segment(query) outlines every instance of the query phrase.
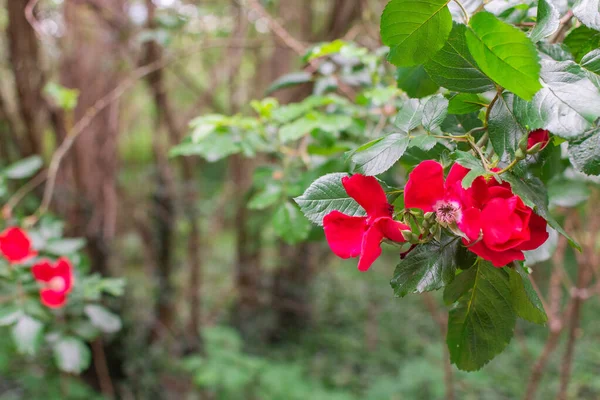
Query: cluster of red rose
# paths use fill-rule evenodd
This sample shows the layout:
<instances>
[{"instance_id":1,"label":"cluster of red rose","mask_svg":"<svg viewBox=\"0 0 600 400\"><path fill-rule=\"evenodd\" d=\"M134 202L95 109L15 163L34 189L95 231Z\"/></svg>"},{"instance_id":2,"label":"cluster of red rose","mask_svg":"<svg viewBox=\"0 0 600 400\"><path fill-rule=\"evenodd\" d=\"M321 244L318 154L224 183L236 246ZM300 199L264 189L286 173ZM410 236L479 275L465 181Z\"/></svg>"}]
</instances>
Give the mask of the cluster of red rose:
<instances>
[{"instance_id":1,"label":"cluster of red rose","mask_svg":"<svg viewBox=\"0 0 600 400\"><path fill-rule=\"evenodd\" d=\"M548 239L545 220L536 214L514 193L508 183L478 177L468 189L462 188L462 180L470 170L458 164L454 164L445 180L442 165L432 159L420 163L410 174L404 192L404 204L407 209L414 208L422 210L426 220L433 221L460 234L463 243L469 250L498 267L502 267L515 260L524 260L524 251L536 249ZM380 243L384 238L400 244L415 236L408 225L393 219L393 207L388 202L383 189L374 177L357 174L341 180L346 191L367 213L366 217L350 216L334 210L323 218L324 230L329 246L336 255L342 258L359 257L358 270L367 271L381 253ZM538 130L529 135L527 148L538 151L548 143L548 131Z\"/></svg>"},{"instance_id":2,"label":"cluster of red rose","mask_svg":"<svg viewBox=\"0 0 600 400\"><path fill-rule=\"evenodd\" d=\"M31 271L33 276L40 286L40 296L42 304L50 308L60 308L66 303L67 297L73 286L74 281L73 276L73 269L70 261L66 258L60 258L54 263L46 259L42 259L38 261L32 266ZM15 227L11 227L0 233L0 252L12 266L23 263L37 256L37 252L32 248L31 241L26 232L19 228Z\"/></svg>"}]
</instances>

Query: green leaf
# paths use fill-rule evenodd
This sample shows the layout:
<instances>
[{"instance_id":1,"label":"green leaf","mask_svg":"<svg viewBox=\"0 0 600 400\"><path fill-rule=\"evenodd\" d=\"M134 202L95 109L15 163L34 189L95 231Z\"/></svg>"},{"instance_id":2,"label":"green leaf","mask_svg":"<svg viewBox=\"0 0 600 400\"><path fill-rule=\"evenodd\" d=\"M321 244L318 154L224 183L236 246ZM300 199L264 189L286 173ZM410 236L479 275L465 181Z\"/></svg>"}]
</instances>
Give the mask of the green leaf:
<instances>
[{"instance_id":1,"label":"green leaf","mask_svg":"<svg viewBox=\"0 0 600 400\"><path fill-rule=\"evenodd\" d=\"M61 85L54 82L48 82L44 88L44 93L53 99L53 100L58 106L64 110L73 110L77 105L79 95L79 91L75 89L69 89Z\"/></svg>"},{"instance_id":2,"label":"green leaf","mask_svg":"<svg viewBox=\"0 0 600 400\"><path fill-rule=\"evenodd\" d=\"M479 111L483 106L484 102L477 94L467 93L459 93L449 98L448 113L451 114L467 114Z\"/></svg>"},{"instance_id":3,"label":"green leaf","mask_svg":"<svg viewBox=\"0 0 600 400\"><path fill-rule=\"evenodd\" d=\"M258 210L262 210L267 208L275 204L278 200L282 198L282 187L279 185L269 184L262 190L257 193L252 197L248 203L248 208Z\"/></svg>"},{"instance_id":4,"label":"green leaf","mask_svg":"<svg viewBox=\"0 0 600 400\"><path fill-rule=\"evenodd\" d=\"M14 304L7 303L2 305L0 309L0 326L6 326L11 325L17 321L18 321L22 314L21 308Z\"/></svg>"},{"instance_id":5,"label":"green leaf","mask_svg":"<svg viewBox=\"0 0 600 400\"><path fill-rule=\"evenodd\" d=\"M392 64L399 66L412 66L424 63L444 46L452 28L452 18L447 5L449 0L391 0L384 9L381 19L381 35L383 43L391 48L388 59Z\"/></svg>"},{"instance_id":6,"label":"green leaf","mask_svg":"<svg viewBox=\"0 0 600 400\"><path fill-rule=\"evenodd\" d=\"M423 126L427 131L431 132L439 128L446 117L448 113L448 109L449 101L441 95L436 95L438 96L433 96L427 101L423 107L423 111L422 122Z\"/></svg>"},{"instance_id":7,"label":"green leaf","mask_svg":"<svg viewBox=\"0 0 600 400\"><path fill-rule=\"evenodd\" d=\"M573 141L569 142L569 158L574 167L578 170L588 175L600 175L600 128L591 131L586 137Z\"/></svg>"},{"instance_id":8,"label":"green leaf","mask_svg":"<svg viewBox=\"0 0 600 400\"><path fill-rule=\"evenodd\" d=\"M44 248L44 251L51 254L59 256L71 255L75 253L85 247L86 241L80 238L72 238L68 239L54 239L49 241Z\"/></svg>"},{"instance_id":9,"label":"green leaf","mask_svg":"<svg viewBox=\"0 0 600 400\"><path fill-rule=\"evenodd\" d=\"M544 38L553 34L560 27L560 15L556 7L548 0L539 0L537 10L537 19L535 27L530 31L530 38L533 42L537 42Z\"/></svg>"},{"instance_id":10,"label":"green leaf","mask_svg":"<svg viewBox=\"0 0 600 400\"><path fill-rule=\"evenodd\" d=\"M518 148L520 139L529 133L520 123L513 110L515 101L515 96L510 93L505 93L499 97L490 110L488 124L488 132L491 143L495 152L501 157L506 154L514 155Z\"/></svg>"},{"instance_id":11,"label":"green leaf","mask_svg":"<svg viewBox=\"0 0 600 400\"><path fill-rule=\"evenodd\" d=\"M600 0L577 0L573 8L573 14L586 26L595 30L600 31Z\"/></svg>"},{"instance_id":12,"label":"green leaf","mask_svg":"<svg viewBox=\"0 0 600 400\"><path fill-rule=\"evenodd\" d=\"M548 319L542 303L537 293L533 287L529 279L527 274L519 264L515 262L516 268L505 268L509 275L512 303L517 315L521 318L534 323L542 325L546 324Z\"/></svg>"},{"instance_id":13,"label":"green leaf","mask_svg":"<svg viewBox=\"0 0 600 400\"><path fill-rule=\"evenodd\" d=\"M549 203L551 206L568 207L574 207L587 201L590 195L590 190L587 183L582 180L576 180L555 176L548 183L548 191Z\"/></svg>"},{"instance_id":14,"label":"green leaf","mask_svg":"<svg viewBox=\"0 0 600 400\"><path fill-rule=\"evenodd\" d=\"M16 324L12 326L11 331L18 353L32 356L36 354L42 339L43 324L39 321L27 315L21 315Z\"/></svg>"},{"instance_id":15,"label":"green leaf","mask_svg":"<svg viewBox=\"0 0 600 400\"><path fill-rule=\"evenodd\" d=\"M456 276L452 282L445 287L443 295L443 300L446 305L450 306L456 302L464 295L473 288L477 274L478 268L474 267L467 269Z\"/></svg>"},{"instance_id":16,"label":"green leaf","mask_svg":"<svg viewBox=\"0 0 600 400\"><path fill-rule=\"evenodd\" d=\"M418 135L414 136L410 139L409 147L416 147L424 151L428 151L432 149L438 143L438 139L434 137L427 134Z\"/></svg>"},{"instance_id":17,"label":"green leaf","mask_svg":"<svg viewBox=\"0 0 600 400\"><path fill-rule=\"evenodd\" d=\"M480 160L470 153L458 150L456 150L452 155L452 157L456 162L464 167L469 169L470 171L463 179L461 183L462 187L466 189L470 187L475 179L480 176L486 175L487 173Z\"/></svg>"},{"instance_id":18,"label":"green leaf","mask_svg":"<svg viewBox=\"0 0 600 400\"><path fill-rule=\"evenodd\" d=\"M441 86L453 91L473 93L479 93L488 91L494 89L494 84L479 68L476 64L467 46L465 34L467 26L455 22L447 42L442 49L433 56L424 66L431 79Z\"/></svg>"},{"instance_id":19,"label":"green leaf","mask_svg":"<svg viewBox=\"0 0 600 400\"><path fill-rule=\"evenodd\" d=\"M394 124L403 132L407 133L421 124L423 113L423 105L419 99L410 99L405 101L399 111L395 119Z\"/></svg>"},{"instance_id":20,"label":"green leaf","mask_svg":"<svg viewBox=\"0 0 600 400\"><path fill-rule=\"evenodd\" d=\"M121 330L122 324L120 317L101 306L93 304L89 304L84 307L84 311L90 320L92 324L101 331L105 333L115 333Z\"/></svg>"},{"instance_id":21,"label":"green leaf","mask_svg":"<svg viewBox=\"0 0 600 400\"><path fill-rule=\"evenodd\" d=\"M523 32L511 25L501 21L492 14L487 12L479 12L470 19L470 28L466 33L467 44L473 58L481 70L496 83L526 100L530 100L542 86L539 81L540 67L537 52L532 42Z\"/></svg>"},{"instance_id":22,"label":"green leaf","mask_svg":"<svg viewBox=\"0 0 600 400\"><path fill-rule=\"evenodd\" d=\"M306 116L298 119L292 122L281 127L279 131L279 137L282 143L285 143L297 140L308 134L319 126L318 121L314 118Z\"/></svg>"},{"instance_id":23,"label":"green leaf","mask_svg":"<svg viewBox=\"0 0 600 400\"><path fill-rule=\"evenodd\" d=\"M43 159L39 156L35 155L23 159L14 163L9 166L4 170L4 174L7 178L12 179L24 179L29 178L36 174L43 166Z\"/></svg>"},{"instance_id":24,"label":"green leaf","mask_svg":"<svg viewBox=\"0 0 600 400\"><path fill-rule=\"evenodd\" d=\"M439 85L436 84L427 73L422 65L411 67L399 67L397 70L396 76L398 88L403 90L412 98L420 98L428 96L435 93L439 89Z\"/></svg>"},{"instance_id":25,"label":"green leaf","mask_svg":"<svg viewBox=\"0 0 600 400\"><path fill-rule=\"evenodd\" d=\"M556 135L566 139L573 139L578 137L592 126L593 122L600 116L600 91L587 77L581 67L571 61L558 62L551 60L542 60L542 79L544 86L529 103L515 98L515 111L522 125L527 126L530 130L544 128Z\"/></svg>"},{"instance_id":26,"label":"green leaf","mask_svg":"<svg viewBox=\"0 0 600 400\"><path fill-rule=\"evenodd\" d=\"M516 315L512 304L510 283L508 273L503 269L494 267L488 261L483 261L464 273L472 270L475 275L472 288L449 313L447 340L451 360L460 370L473 371L480 369L504 349L511 340L516 320Z\"/></svg>"},{"instance_id":27,"label":"green leaf","mask_svg":"<svg viewBox=\"0 0 600 400\"><path fill-rule=\"evenodd\" d=\"M203 140L198 143L192 142L190 138L188 138L178 145L172 148L169 153L170 157L185 156L191 156L193 155L202 157L209 162L215 162L229 156L241 152L240 144L235 141L231 135L227 134L213 134L209 139Z\"/></svg>"},{"instance_id":28,"label":"green leaf","mask_svg":"<svg viewBox=\"0 0 600 400\"><path fill-rule=\"evenodd\" d=\"M74 337L65 337L54 343L53 350L55 361L60 370L69 373L79 374L89 367L91 360L91 352L84 342Z\"/></svg>"},{"instance_id":29,"label":"green leaf","mask_svg":"<svg viewBox=\"0 0 600 400\"><path fill-rule=\"evenodd\" d=\"M589 28L585 26L580 26L569 33L565 38L564 43L569 49L578 63L584 55L595 49L600 48L600 32Z\"/></svg>"},{"instance_id":30,"label":"green leaf","mask_svg":"<svg viewBox=\"0 0 600 400\"><path fill-rule=\"evenodd\" d=\"M301 211L296 206L290 202L286 202L280 206L278 210L274 214L272 223L276 234L289 244L295 244L304 241L309 235L311 228L310 222L303 216Z\"/></svg>"},{"instance_id":31,"label":"green leaf","mask_svg":"<svg viewBox=\"0 0 600 400\"><path fill-rule=\"evenodd\" d=\"M520 178L508 172L501 175L502 180L508 182L511 186L513 193L519 196L523 200L524 204L533 209L536 213L547 221L549 225L562 235L567 238L571 245L578 249L582 249L564 230L551 214L548 208L548 199L545 186L539 178L531 177Z\"/></svg>"},{"instance_id":32,"label":"green leaf","mask_svg":"<svg viewBox=\"0 0 600 400\"><path fill-rule=\"evenodd\" d=\"M459 237L446 235L442 237L440 242L434 241L425 244L419 245L409 252L407 256L398 264L394 272L394 276L390 283L397 297L403 297L410 293L419 293L436 290L448 284L453 280L456 268L455 261L455 255L459 242Z\"/></svg>"},{"instance_id":33,"label":"green leaf","mask_svg":"<svg viewBox=\"0 0 600 400\"><path fill-rule=\"evenodd\" d=\"M391 134L377 141L371 146L369 146L363 150L355 152L351 157L355 171L367 175L377 175L386 171L394 165L402 156L406 150L410 140L405 134Z\"/></svg>"},{"instance_id":34,"label":"green leaf","mask_svg":"<svg viewBox=\"0 0 600 400\"><path fill-rule=\"evenodd\" d=\"M316 109L336 102L336 99L330 96L311 96L298 103L294 103L276 108L272 113L273 119L278 122L284 124L292 121Z\"/></svg>"},{"instance_id":35,"label":"green leaf","mask_svg":"<svg viewBox=\"0 0 600 400\"><path fill-rule=\"evenodd\" d=\"M597 88L600 88L600 49L596 49L585 55L581 60L580 65L587 73L588 78L594 83Z\"/></svg>"},{"instance_id":36,"label":"green leaf","mask_svg":"<svg viewBox=\"0 0 600 400\"><path fill-rule=\"evenodd\" d=\"M293 73L287 74L279 78L272 83L266 91L267 95L274 92L284 88L292 87L303 83L307 83L312 81L312 74L308 72L297 72Z\"/></svg>"}]
</instances>

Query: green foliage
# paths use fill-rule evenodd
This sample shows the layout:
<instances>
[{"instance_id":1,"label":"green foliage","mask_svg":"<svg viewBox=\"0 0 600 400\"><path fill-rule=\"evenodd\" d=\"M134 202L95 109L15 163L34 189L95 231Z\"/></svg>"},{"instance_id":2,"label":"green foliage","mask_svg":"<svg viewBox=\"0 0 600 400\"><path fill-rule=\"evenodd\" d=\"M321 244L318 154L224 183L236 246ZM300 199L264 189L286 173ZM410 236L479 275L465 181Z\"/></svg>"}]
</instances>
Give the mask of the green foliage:
<instances>
[{"instance_id":1,"label":"green foliage","mask_svg":"<svg viewBox=\"0 0 600 400\"><path fill-rule=\"evenodd\" d=\"M545 0L539 0L537 10L536 24L530 34L530 39L535 43L555 33L560 25L560 15L557 9L551 1Z\"/></svg>"},{"instance_id":2,"label":"green foliage","mask_svg":"<svg viewBox=\"0 0 600 400\"><path fill-rule=\"evenodd\" d=\"M521 318L537 324L545 324L548 319L542 303L537 293L531 283L527 274L520 265L516 264L515 268L506 268L509 275L513 306L517 315Z\"/></svg>"},{"instance_id":3,"label":"green foliage","mask_svg":"<svg viewBox=\"0 0 600 400\"><path fill-rule=\"evenodd\" d=\"M433 94L437 92L440 86L434 82L422 65L412 67L399 67L396 72L396 78L398 87L406 92L409 97L414 98L422 98Z\"/></svg>"},{"instance_id":4,"label":"green foliage","mask_svg":"<svg viewBox=\"0 0 600 400\"><path fill-rule=\"evenodd\" d=\"M517 100L513 94L509 93L505 93L499 97L492 107L489 114L488 127L489 138L495 152L500 156L507 154L513 156L518 148L519 142L528 132L521 124L516 114L514 105Z\"/></svg>"},{"instance_id":5,"label":"green foliage","mask_svg":"<svg viewBox=\"0 0 600 400\"><path fill-rule=\"evenodd\" d=\"M600 175L600 129L597 129L590 132L585 136L577 140L570 142L569 147L569 157L573 165L582 172L589 175Z\"/></svg>"},{"instance_id":6,"label":"green foliage","mask_svg":"<svg viewBox=\"0 0 600 400\"><path fill-rule=\"evenodd\" d=\"M1 175L9 179L24 179L29 178L36 174L43 166L43 159L39 156L30 156L19 161L3 169Z\"/></svg>"},{"instance_id":7,"label":"green foliage","mask_svg":"<svg viewBox=\"0 0 600 400\"><path fill-rule=\"evenodd\" d=\"M408 146L410 140L405 134L392 134L368 143L360 147L353 152L351 156L352 163L354 164L354 170L365 175L377 175L386 171L390 168L402 157Z\"/></svg>"}]
</instances>

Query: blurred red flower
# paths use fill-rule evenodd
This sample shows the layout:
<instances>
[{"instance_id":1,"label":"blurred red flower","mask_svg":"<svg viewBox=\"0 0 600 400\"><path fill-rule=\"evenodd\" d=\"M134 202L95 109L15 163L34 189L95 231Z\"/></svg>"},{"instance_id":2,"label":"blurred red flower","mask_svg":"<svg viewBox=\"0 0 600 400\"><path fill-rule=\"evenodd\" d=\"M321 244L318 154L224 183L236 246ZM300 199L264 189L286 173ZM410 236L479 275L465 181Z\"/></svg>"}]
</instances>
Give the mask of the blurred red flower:
<instances>
[{"instance_id":1,"label":"blurred red flower","mask_svg":"<svg viewBox=\"0 0 600 400\"><path fill-rule=\"evenodd\" d=\"M38 254L31 247L31 241L26 232L18 227L9 227L0 234L0 251L9 262L14 263L21 262Z\"/></svg>"},{"instance_id":2,"label":"blurred red flower","mask_svg":"<svg viewBox=\"0 0 600 400\"><path fill-rule=\"evenodd\" d=\"M73 269L69 260L65 258L59 258L54 265L49 260L43 260L32 267L32 273L34 277L42 286L40 292L41 302L46 306L50 308L60 308L66 303L66 299L73 286Z\"/></svg>"}]
</instances>

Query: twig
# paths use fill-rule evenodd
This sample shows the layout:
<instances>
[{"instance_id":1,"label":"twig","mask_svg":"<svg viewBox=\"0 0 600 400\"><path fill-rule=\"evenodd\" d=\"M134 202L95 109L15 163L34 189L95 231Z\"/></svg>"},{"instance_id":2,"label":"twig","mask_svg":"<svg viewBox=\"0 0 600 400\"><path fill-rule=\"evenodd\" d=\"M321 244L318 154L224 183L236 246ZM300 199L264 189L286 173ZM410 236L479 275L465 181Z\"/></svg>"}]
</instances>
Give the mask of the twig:
<instances>
[{"instance_id":1,"label":"twig","mask_svg":"<svg viewBox=\"0 0 600 400\"><path fill-rule=\"evenodd\" d=\"M36 188L46 180L46 171L43 171L38 174L32 179L19 188L9 199L2 209L2 216L4 219L8 219L12 217L12 212L16 206L20 203L25 196Z\"/></svg>"},{"instance_id":2,"label":"twig","mask_svg":"<svg viewBox=\"0 0 600 400\"><path fill-rule=\"evenodd\" d=\"M27 20L40 39L42 39L44 35L39 26L39 23L35 17L33 11L39 0L30 0L26 6L25 9L24 13Z\"/></svg>"},{"instance_id":3,"label":"twig","mask_svg":"<svg viewBox=\"0 0 600 400\"><path fill-rule=\"evenodd\" d=\"M102 394L106 396L111 399L115 399L115 392L108 368L106 357L101 339L99 338L92 342L92 349L94 356L94 366L98 375L99 381L100 386Z\"/></svg>"},{"instance_id":4,"label":"twig","mask_svg":"<svg viewBox=\"0 0 600 400\"><path fill-rule=\"evenodd\" d=\"M566 32L569 29L571 25L571 19L573 18L573 14L572 10L568 10L566 14L560 19L560 27L556 33L553 37L550 42L553 44L557 43L563 40Z\"/></svg>"},{"instance_id":5,"label":"twig","mask_svg":"<svg viewBox=\"0 0 600 400\"><path fill-rule=\"evenodd\" d=\"M469 15L467 11L463 5L460 0L454 0L454 1L460 8L464 16L465 21L465 25L469 23Z\"/></svg>"}]
</instances>

